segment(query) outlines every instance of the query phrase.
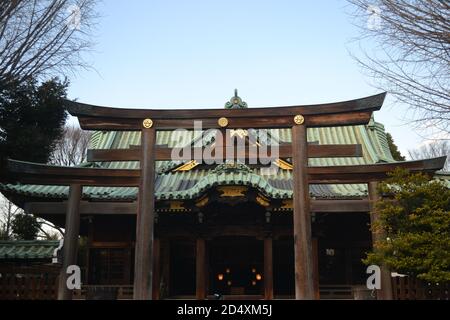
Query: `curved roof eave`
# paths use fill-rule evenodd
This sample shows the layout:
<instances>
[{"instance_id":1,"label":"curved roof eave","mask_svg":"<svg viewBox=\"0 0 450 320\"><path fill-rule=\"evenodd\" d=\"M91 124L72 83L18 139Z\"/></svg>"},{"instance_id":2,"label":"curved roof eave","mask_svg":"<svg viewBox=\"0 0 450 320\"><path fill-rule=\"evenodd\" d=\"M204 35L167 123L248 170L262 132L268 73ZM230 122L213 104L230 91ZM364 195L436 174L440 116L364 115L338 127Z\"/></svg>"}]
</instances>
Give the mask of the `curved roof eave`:
<instances>
[{"instance_id":1,"label":"curved roof eave","mask_svg":"<svg viewBox=\"0 0 450 320\"><path fill-rule=\"evenodd\" d=\"M65 105L70 114L74 116L105 118L124 118L128 119L145 118L160 119L164 118L179 119L212 118L232 116L237 114L241 117L259 117L262 111L267 114L276 115L291 115L302 114L306 115L354 112L363 111L375 111L380 109L387 93L385 92L379 94L367 97L345 101L321 104L269 107L250 108L240 109L226 109L222 108L218 109L205 108L189 109L138 109L106 107L87 104L69 100L65 100Z\"/></svg>"}]
</instances>

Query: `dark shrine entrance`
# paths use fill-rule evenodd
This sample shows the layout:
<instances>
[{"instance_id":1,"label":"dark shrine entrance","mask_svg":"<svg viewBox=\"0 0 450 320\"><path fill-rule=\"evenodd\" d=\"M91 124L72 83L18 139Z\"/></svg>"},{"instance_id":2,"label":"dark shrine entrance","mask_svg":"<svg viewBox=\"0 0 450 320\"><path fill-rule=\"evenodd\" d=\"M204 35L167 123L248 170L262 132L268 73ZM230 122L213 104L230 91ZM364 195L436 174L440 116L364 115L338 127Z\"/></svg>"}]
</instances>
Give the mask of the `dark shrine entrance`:
<instances>
[{"instance_id":1,"label":"dark shrine entrance","mask_svg":"<svg viewBox=\"0 0 450 320\"><path fill-rule=\"evenodd\" d=\"M210 270L209 279L210 285L209 290L209 294L231 295L263 295L263 269L263 241L248 237L222 237L212 240L209 246L209 262Z\"/></svg>"}]
</instances>

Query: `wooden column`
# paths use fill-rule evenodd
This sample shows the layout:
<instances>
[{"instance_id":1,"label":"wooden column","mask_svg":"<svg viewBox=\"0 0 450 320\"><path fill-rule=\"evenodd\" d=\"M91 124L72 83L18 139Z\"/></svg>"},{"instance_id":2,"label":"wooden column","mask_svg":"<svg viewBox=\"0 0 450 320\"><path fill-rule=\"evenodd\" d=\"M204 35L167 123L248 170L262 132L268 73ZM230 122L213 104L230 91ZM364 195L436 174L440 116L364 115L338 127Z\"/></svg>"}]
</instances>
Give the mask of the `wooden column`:
<instances>
[{"instance_id":1,"label":"wooden column","mask_svg":"<svg viewBox=\"0 0 450 320\"><path fill-rule=\"evenodd\" d=\"M296 299L315 299L314 288L314 271L312 253L311 223L309 197L309 188L307 172L308 163L306 126L302 125L295 125L292 129L292 149L294 166L293 171L293 180L294 184L293 193L293 217L295 264L295 291Z\"/></svg>"},{"instance_id":2,"label":"wooden column","mask_svg":"<svg viewBox=\"0 0 450 320\"><path fill-rule=\"evenodd\" d=\"M163 290L160 294L162 299L164 299L170 296L170 242L168 239L164 239L164 240L161 245L162 253L161 252L162 268L162 272L161 270L162 276L161 275L162 282L162 286Z\"/></svg>"},{"instance_id":3,"label":"wooden column","mask_svg":"<svg viewBox=\"0 0 450 320\"><path fill-rule=\"evenodd\" d=\"M318 256L319 251L318 246L318 241L317 237L313 237L315 238L312 238L312 248L313 256L314 272L313 277L314 285L314 289L315 299L318 300L320 299L319 276L319 261Z\"/></svg>"},{"instance_id":4,"label":"wooden column","mask_svg":"<svg viewBox=\"0 0 450 320\"><path fill-rule=\"evenodd\" d=\"M155 148L156 132L154 128L144 128L141 134L141 149L142 151L140 165L141 172L139 192L137 221L136 232L135 259L134 288L134 299L141 300L148 300L152 298L153 258L154 217L154 189L155 171L154 167L155 157Z\"/></svg>"},{"instance_id":5,"label":"wooden column","mask_svg":"<svg viewBox=\"0 0 450 320\"><path fill-rule=\"evenodd\" d=\"M152 297L155 301L160 299L160 277L161 271L160 273L161 268L160 263L160 240L159 238L155 238L153 248L154 248L153 261L153 292Z\"/></svg>"},{"instance_id":6,"label":"wooden column","mask_svg":"<svg viewBox=\"0 0 450 320\"><path fill-rule=\"evenodd\" d=\"M130 243L126 249L125 253L125 257L124 272L124 280L126 284L130 284L132 279L131 280L132 274L132 269L131 271L132 263L132 253L133 247L131 243Z\"/></svg>"},{"instance_id":7,"label":"wooden column","mask_svg":"<svg viewBox=\"0 0 450 320\"><path fill-rule=\"evenodd\" d=\"M85 284L89 284L91 276L90 275L90 253L94 237L94 231L93 218L91 215L88 219L88 232L86 248L86 255L85 278L84 282Z\"/></svg>"},{"instance_id":8,"label":"wooden column","mask_svg":"<svg viewBox=\"0 0 450 320\"><path fill-rule=\"evenodd\" d=\"M206 299L206 261L205 256L206 258L206 248L205 239L201 238L197 238L196 245L196 299L201 300Z\"/></svg>"},{"instance_id":9,"label":"wooden column","mask_svg":"<svg viewBox=\"0 0 450 320\"><path fill-rule=\"evenodd\" d=\"M273 241L272 237L266 237L264 240L264 275L263 273L264 279L264 297L267 301L273 299Z\"/></svg>"},{"instance_id":10,"label":"wooden column","mask_svg":"<svg viewBox=\"0 0 450 320\"><path fill-rule=\"evenodd\" d=\"M344 249L345 269L345 278L346 284L351 285L352 283L352 277L353 273L352 266L352 248L346 247Z\"/></svg>"},{"instance_id":11,"label":"wooden column","mask_svg":"<svg viewBox=\"0 0 450 320\"><path fill-rule=\"evenodd\" d=\"M380 266L381 270L381 289L377 291L377 300L393 300L392 286L391 273L385 266ZM372 205L372 209L370 215L371 225L378 221L379 217L377 213L374 209L374 203L381 198L377 190L378 182L373 182L369 182L368 187L369 198ZM378 241L386 238L386 234L383 232L376 231L372 229L372 241L373 245Z\"/></svg>"},{"instance_id":12,"label":"wooden column","mask_svg":"<svg viewBox=\"0 0 450 320\"><path fill-rule=\"evenodd\" d=\"M80 221L79 207L82 194L82 186L78 184L70 185L69 196L66 212L65 231L64 238L63 257L62 268L59 276L58 291L58 300L72 300L72 291L67 288L67 275L66 271L68 266L77 264L77 259L78 241Z\"/></svg>"}]
</instances>

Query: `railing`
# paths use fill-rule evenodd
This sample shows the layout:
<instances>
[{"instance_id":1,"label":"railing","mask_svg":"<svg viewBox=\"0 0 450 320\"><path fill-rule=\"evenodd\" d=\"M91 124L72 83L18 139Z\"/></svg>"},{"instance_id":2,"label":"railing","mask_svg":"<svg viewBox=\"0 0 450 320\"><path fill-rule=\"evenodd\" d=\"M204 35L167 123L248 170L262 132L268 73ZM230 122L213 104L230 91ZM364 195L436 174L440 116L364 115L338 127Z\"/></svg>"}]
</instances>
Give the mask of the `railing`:
<instances>
[{"instance_id":1,"label":"railing","mask_svg":"<svg viewBox=\"0 0 450 320\"><path fill-rule=\"evenodd\" d=\"M450 283L442 283L438 284L434 283L429 283L416 279L409 277L396 277L392 278L393 292L393 298L396 300L449 300Z\"/></svg>"},{"instance_id":2,"label":"railing","mask_svg":"<svg viewBox=\"0 0 450 320\"><path fill-rule=\"evenodd\" d=\"M10 273L0 273L0 300L54 300L57 296L57 276L53 274L32 274Z\"/></svg>"},{"instance_id":3,"label":"railing","mask_svg":"<svg viewBox=\"0 0 450 320\"><path fill-rule=\"evenodd\" d=\"M78 300L127 300L133 298L133 285L83 285L80 290L74 290L73 295L73 299Z\"/></svg>"},{"instance_id":4,"label":"railing","mask_svg":"<svg viewBox=\"0 0 450 320\"><path fill-rule=\"evenodd\" d=\"M321 285L319 288L320 294L320 298L321 300L325 300L329 299L331 300L340 299L346 299L351 300L354 298L353 295L353 287L350 285Z\"/></svg>"},{"instance_id":5,"label":"railing","mask_svg":"<svg viewBox=\"0 0 450 320\"><path fill-rule=\"evenodd\" d=\"M74 290L73 299L80 300L110 300L133 299L133 286L129 285L128 286L122 285L85 285L79 290ZM355 292L356 287L349 285L324 285L320 287L320 299L352 299L357 298ZM239 300L243 299L248 300L259 300L265 298L261 295L224 295L220 298L226 300ZM172 296L167 299L195 299L195 295L190 296ZM359 299L371 299L370 295L364 292L364 297L360 297ZM286 299L294 299L294 296L285 296L277 298ZM207 298L212 300L217 299L211 295Z\"/></svg>"},{"instance_id":6,"label":"railing","mask_svg":"<svg viewBox=\"0 0 450 320\"><path fill-rule=\"evenodd\" d=\"M397 277L392 278L393 290L393 298L396 300L449 300L449 284L431 284L408 277ZM8 299L3 297L7 295L12 299L29 298L27 299L40 298L54 299L56 296L54 286L34 286L32 280L16 280L15 284L4 286L4 281L0 277L0 299ZM102 299L112 300L133 299L133 285L84 285L81 290L74 290L73 299L103 300ZM362 286L342 285L320 285L320 299L325 300L331 299L339 300L343 299L354 300L368 300L375 299L371 291ZM221 298L225 300L252 299L262 299L264 296L250 296L244 295L238 296L228 295ZM195 299L195 296L173 296L168 299ZM287 299L293 299L293 296L285 296L276 298ZM209 299L214 299L214 296L208 296ZM37 291L41 295L38 298Z\"/></svg>"}]
</instances>

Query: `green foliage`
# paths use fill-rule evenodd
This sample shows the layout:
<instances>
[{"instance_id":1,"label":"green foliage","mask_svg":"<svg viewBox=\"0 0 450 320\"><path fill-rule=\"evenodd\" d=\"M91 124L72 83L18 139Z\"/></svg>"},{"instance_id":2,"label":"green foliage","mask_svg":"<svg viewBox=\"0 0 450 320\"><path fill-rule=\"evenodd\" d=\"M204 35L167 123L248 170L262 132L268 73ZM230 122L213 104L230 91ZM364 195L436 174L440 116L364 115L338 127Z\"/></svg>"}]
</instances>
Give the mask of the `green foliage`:
<instances>
[{"instance_id":1,"label":"green foliage","mask_svg":"<svg viewBox=\"0 0 450 320\"><path fill-rule=\"evenodd\" d=\"M19 240L36 240L37 236L40 229L40 224L34 216L27 214L20 213L15 216L12 222L12 231L15 238Z\"/></svg>"},{"instance_id":2,"label":"green foliage","mask_svg":"<svg viewBox=\"0 0 450 320\"><path fill-rule=\"evenodd\" d=\"M404 170L398 169L391 173L389 179L380 184L379 190L385 197L376 204L376 212L379 216L379 221L372 227L377 232L382 232L387 235L386 239L375 243L373 252L369 253L364 262L368 264L374 264L385 265L394 271L414 276L425 281L440 282L450 281L450 190L441 181L431 180L427 175L419 173L415 174L409 174Z\"/></svg>"},{"instance_id":3,"label":"green foliage","mask_svg":"<svg viewBox=\"0 0 450 320\"><path fill-rule=\"evenodd\" d=\"M386 136L390 151L392 155L394 160L399 161L404 161L406 160L404 156L402 156L396 144L394 143L392 135L390 133L386 133Z\"/></svg>"},{"instance_id":4,"label":"green foliage","mask_svg":"<svg viewBox=\"0 0 450 320\"><path fill-rule=\"evenodd\" d=\"M61 137L63 130L63 126L67 117L62 100L66 98L67 82L60 83L56 78L38 85L36 81L32 80L20 84L17 82L0 83L0 159L10 158L20 160L44 163L48 162L49 157L55 146L55 140Z\"/></svg>"}]
</instances>

